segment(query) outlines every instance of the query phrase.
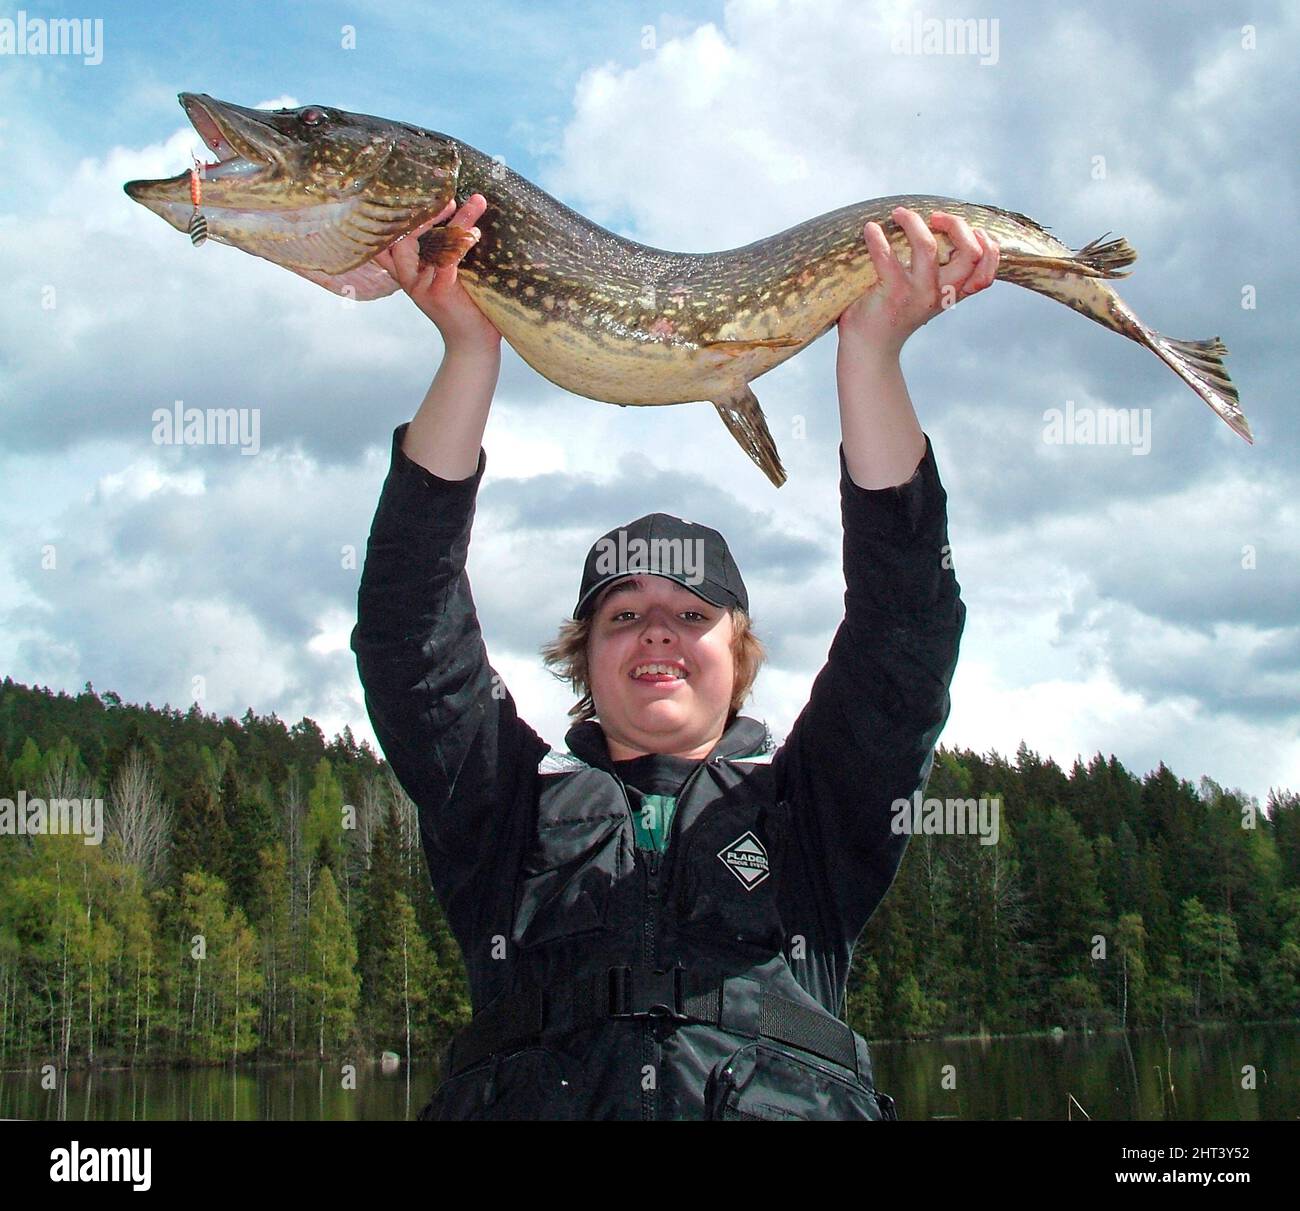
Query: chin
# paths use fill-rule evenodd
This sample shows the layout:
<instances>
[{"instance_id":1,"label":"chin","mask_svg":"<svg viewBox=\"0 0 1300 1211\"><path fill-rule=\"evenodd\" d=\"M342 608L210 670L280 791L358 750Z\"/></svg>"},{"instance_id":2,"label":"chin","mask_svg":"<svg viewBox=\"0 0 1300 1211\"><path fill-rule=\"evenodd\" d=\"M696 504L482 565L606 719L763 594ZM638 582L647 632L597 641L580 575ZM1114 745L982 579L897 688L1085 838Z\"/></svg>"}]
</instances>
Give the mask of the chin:
<instances>
[{"instance_id":1,"label":"chin","mask_svg":"<svg viewBox=\"0 0 1300 1211\"><path fill-rule=\"evenodd\" d=\"M691 712L676 704L666 703L656 703L642 709L628 716L634 725L648 731L661 730L676 730L691 719Z\"/></svg>"}]
</instances>

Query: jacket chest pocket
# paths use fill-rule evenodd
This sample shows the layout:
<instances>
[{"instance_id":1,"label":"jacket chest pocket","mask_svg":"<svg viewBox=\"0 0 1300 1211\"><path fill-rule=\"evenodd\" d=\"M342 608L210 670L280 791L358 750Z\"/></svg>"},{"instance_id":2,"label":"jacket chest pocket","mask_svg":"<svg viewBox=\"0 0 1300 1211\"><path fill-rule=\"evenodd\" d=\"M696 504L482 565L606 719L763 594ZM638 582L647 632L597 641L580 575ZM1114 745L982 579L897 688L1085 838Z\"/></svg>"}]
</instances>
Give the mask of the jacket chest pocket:
<instances>
[{"instance_id":1,"label":"jacket chest pocket","mask_svg":"<svg viewBox=\"0 0 1300 1211\"><path fill-rule=\"evenodd\" d=\"M613 886L628 865L631 857L625 804L613 804L598 792L600 783L587 787L574 785L572 794L562 794L550 803L543 797L516 884L512 940L522 949L607 929ZM590 781L585 774L572 777L574 783Z\"/></svg>"},{"instance_id":2,"label":"jacket chest pocket","mask_svg":"<svg viewBox=\"0 0 1300 1211\"><path fill-rule=\"evenodd\" d=\"M779 892L787 854L788 830L784 812L775 806L737 799L724 799L706 808L687 830L676 872L677 889L675 903L679 928L685 933L699 933L755 946L774 954L784 948L785 928L781 918Z\"/></svg>"},{"instance_id":3,"label":"jacket chest pocket","mask_svg":"<svg viewBox=\"0 0 1300 1211\"><path fill-rule=\"evenodd\" d=\"M711 1119L878 1121L896 1119L893 1099L876 1091L862 1079L762 1042L745 1044L710 1074L705 1089L706 1116Z\"/></svg>"}]
</instances>

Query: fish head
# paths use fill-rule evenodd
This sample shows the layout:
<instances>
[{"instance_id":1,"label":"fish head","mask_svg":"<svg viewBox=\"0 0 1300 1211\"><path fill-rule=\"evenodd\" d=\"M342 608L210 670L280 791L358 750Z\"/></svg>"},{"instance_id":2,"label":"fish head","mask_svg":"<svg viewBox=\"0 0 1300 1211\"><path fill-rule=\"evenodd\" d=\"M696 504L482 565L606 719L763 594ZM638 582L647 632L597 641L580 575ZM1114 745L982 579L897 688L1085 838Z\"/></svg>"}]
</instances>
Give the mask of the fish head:
<instances>
[{"instance_id":1,"label":"fish head","mask_svg":"<svg viewBox=\"0 0 1300 1211\"><path fill-rule=\"evenodd\" d=\"M218 159L197 169L201 210L209 237L318 280L349 273L422 223L453 214L460 163L459 144L447 136L402 123L318 105L276 110L249 109L202 94L180 93L178 99L197 132ZM196 209L189 169L169 179L128 181L124 191L180 231L187 232Z\"/></svg>"}]
</instances>

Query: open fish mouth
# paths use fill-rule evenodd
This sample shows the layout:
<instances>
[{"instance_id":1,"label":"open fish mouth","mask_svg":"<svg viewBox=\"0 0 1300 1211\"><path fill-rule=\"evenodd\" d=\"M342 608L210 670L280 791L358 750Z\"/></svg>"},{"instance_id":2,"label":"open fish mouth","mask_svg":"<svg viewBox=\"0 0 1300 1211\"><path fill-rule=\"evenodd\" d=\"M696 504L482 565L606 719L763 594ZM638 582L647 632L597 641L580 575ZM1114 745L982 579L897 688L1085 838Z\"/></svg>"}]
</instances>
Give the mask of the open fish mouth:
<instances>
[{"instance_id":1,"label":"open fish mouth","mask_svg":"<svg viewBox=\"0 0 1300 1211\"><path fill-rule=\"evenodd\" d=\"M179 98L191 123L206 146L218 156L215 163L203 162L200 167L201 175L207 181L238 175L246 176L268 167L272 160L261 147L257 147L238 130L233 122L224 122L194 94L182 93Z\"/></svg>"},{"instance_id":2,"label":"open fish mouth","mask_svg":"<svg viewBox=\"0 0 1300 1211\"><path fill-rule=\"evenodd\" d=\"M355 298L380 297L391 281L381 269L347 278L408 231L443 211L454 198L460 155L454 142L430 132L414 132L396 123L316 105L276 110L249 109L202 94L180 93L178 99L205 148L205 158L170 179L128 181L124 191L177 229L237 247Z\"/></svg>"},{"instance_id":3,"label":"open fish mouth","mask_svg":"<svg viewBox=\"0 0 1300 1211\"><path fill-rule=\"evenodd\" d=\"M255 141L230 118L218 112L217 105L205 105L205 99L190 93L180 93L179 100L197 134L217 158L215 162L194 159L203 184L233 178L250 179L258 173L272 167L277 158L271 155L265 139ZM186 169L171 178L130 180L124 187L127 194L179 228L184 230L185 222L176 222L169 209L178 207L188 212L193 206L190 190L192 169Z\"/></svg>"}]
</instances>

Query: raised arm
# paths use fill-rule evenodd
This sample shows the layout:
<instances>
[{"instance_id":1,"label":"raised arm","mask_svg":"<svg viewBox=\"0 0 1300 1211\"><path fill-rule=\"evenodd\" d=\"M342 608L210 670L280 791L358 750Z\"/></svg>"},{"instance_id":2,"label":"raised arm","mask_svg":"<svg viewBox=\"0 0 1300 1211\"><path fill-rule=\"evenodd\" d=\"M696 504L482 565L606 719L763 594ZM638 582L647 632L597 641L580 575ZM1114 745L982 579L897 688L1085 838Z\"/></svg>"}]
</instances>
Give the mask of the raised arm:
<instances>
[{"instance_id":1,"label":"raised arm","mask_svg":"<svg viewBox=\"0 0 1300 1211\"><path fill-rule=\"evenodd\" d=\"M516 714L514 700L488 661L465 568L478 488L487 462L481 443L499 369L499 336L446 269L419 270L414 245L418 232L382 256L386 267L442 331L447 351L414 421L395 430L390 466L371 531L358 597L358 620L351 637L369 713L383 751L419 811L422 838L432 876L458 937L474 932L477 916L489 908L480 876L504 848L518 778L536 765L547 746ZM454 218L468 228L483 210L470 202Z\"/></svg>"},{"instance_id":2,"label":"raised arm","mask_svg":"<svg viewBox=\"0 0 1300 1211\"><path fill-rule=\"evenodd\" d=\"M403 451L414 463L447 480L461 480L475 474L488 415L499 374L501 335L469 297L457 279L459 259L476 243L481 233L475 225L486 209L486 198L476 192L449 219L446 227L464 229L464 237L452 247L455 259L444 265L419 263L418 242L420 235L445 217L446 211L409 233L375 258L440 330L444 344L444 359L430 388L403 441Z\"/></svg>"},{"instance_id":3,"label":"raised arm","mask_svg":"<svg viewBox=\"0 0 1300 1211\"><path fill-rule=\"evenodd\" d=\"M930 444L920 428L899 366L899 352L909 336L948 304L991 284L999 257L996 245L952 216L933 215L934 227L951 236L957 251L943 268L935 264L935 241L917 214L901 209L894 214L912 244L911 266L899 264L877 224L867 224L864 234L881 282L840 316L837 373L842 430L840 495L844 530L845 614L807 704L774 760L777 777L800 811L800 822L825 862L828 894L847 944L851 946L890 885L906 848L907 835L892 832L892 803L909 797L928 780L935 745L950 710L949 695L965 614L948 549L946 499Z\"/></svg>"},{"instance_id":4,"label":"raised arm","mask_svg":"<svg viewBox=\"0 0 1300 1211\"><path fill-rule=\"evenodd\" d=\"M899 206L892 214L907 235L912 253L907 267L895 256L879 224L869 221L863 232L880 283L847 308L838 321L837 379L845 461L854 483L869 490L901 485L911 477L925 451L925 442L902 375L900 360L901 348L914 332L948 307L993 283L999 259L998 246L982 231L973 231L964 220L940 211L932 213L931 224L954 243L954 253L943 267L937 264L937 242L917 213Z\"/></svg>"}]
</instances>

